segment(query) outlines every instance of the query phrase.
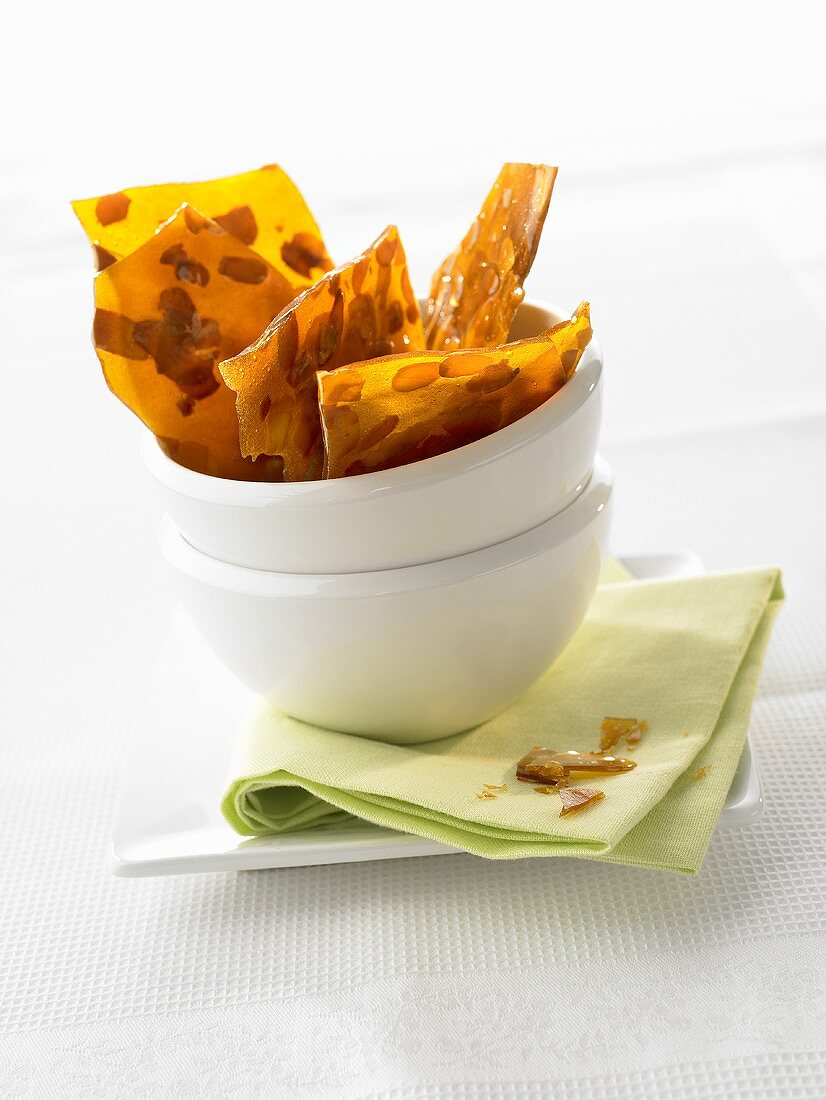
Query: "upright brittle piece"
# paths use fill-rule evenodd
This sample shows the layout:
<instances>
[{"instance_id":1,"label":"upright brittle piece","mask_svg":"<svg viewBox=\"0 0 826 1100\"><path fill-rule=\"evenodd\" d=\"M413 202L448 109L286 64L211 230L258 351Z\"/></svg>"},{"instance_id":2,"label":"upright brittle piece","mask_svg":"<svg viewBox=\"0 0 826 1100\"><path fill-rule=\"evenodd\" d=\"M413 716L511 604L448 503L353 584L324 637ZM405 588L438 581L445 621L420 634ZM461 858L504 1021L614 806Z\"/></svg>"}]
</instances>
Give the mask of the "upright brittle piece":
<instances>
[{"instance_id":1,"label":"upright brittle piece","mask_svg":"<svg viewBox=\"0 0 826 1100\"><path fill-rule=\"evenodd\" d=\"M299 190L279 166L269 165L260 169L222 178L200 182L163 184L129 188L112 194L76 201L72 205L95 251L99 270L139 248L184 202L193 205L248 247L252 248L287 279L296 291L303 289L333 266L322 241L318 227Z\"/></svg>"},{"instance_id":2,"label":"upright brittle piece","mask_svg":"<svg viewBox=\"0 0 826 1100\"><path fill-rule=\"evenodd\" d=\"M294 289L278 271L216 223L185 204L166 224L127 257L101 271L95 279L94 343L109 387L155 434L173 459L197 471L227 478L251 480L280 480L280 471L265 463L254 463L240 455L234 395L222 381L216 365L254 341L273 318L294 296Z\"/></svg>"},{"instance_id":3,"label":"upright brittle piece","mask_svg":"<svg viewBox=\"0 0 826 1100\"><path fill-rule=\"evenodd\" d=\"M361 256L324 276L279 315L255 343L238 356L222 364L221 371L228 386L237 392L237 407L242 453L255 457L263 454L283 458L285 481L312 480L321 476L324 458L316 372L358 363L360 372L369 373L372 365L366 361L395 352L415 351L423 347L422 325L418 305L411 289L405 254L396 227L388 227Z\"/></svg>"},{"instance_id":4,"label":"upright brittle piece","mask_svg":"<svg viewBox=\"0 0 826 1100\"><path fill-rule=\"evenodd\" d=\"M456 250L447 257L434 275L425 316L427 347L434 350L499 346L506 341L514 315L524 295L522 285L531 268L550 201L557 169L544 165L506 163L470 229Z\"/></svg>"},{"instance_id":5,"label":"upright brittle piece","mask_svg":"<svg viewBox=\"0 0 826 1100\"><path fill-rule=\"evenodd\" d=\"M592 335L588 303L581 303L571 321L562 322L538 337L483 351L465 350L448 353L433 351L404 353L379 359L364 367L359 364L317 376L329 478L390 468L437 455L484 437L529 413L558 391L573 372Z\"/></svg>"}]
</instances>

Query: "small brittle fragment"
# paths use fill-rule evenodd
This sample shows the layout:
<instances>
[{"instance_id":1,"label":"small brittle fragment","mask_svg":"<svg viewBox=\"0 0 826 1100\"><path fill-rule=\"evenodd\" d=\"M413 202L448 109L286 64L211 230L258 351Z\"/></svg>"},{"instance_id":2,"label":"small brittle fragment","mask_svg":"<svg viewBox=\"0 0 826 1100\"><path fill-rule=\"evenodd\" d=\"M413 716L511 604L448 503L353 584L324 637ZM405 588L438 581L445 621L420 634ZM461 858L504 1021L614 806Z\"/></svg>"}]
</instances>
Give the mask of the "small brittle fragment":
<instances>
[{"instance_id":1,"label":"small brittle fragment","mask_svg":"<svg viewBox=\"0 0 826 1100\"><path fill-rule=\"evenodd\" d=\"M559 816L564 817L585 809L605 797L604 792L590 788L567 787L558 791L562 804L562 808Z\"/></svg>"},{"instance_id":2,"label":"small brittle fragment","mask_svg":"<svg viewBox=\"0 0 826 1100\"><path fill-rule=\"evenodd\" d=\"M627 718L605 717L601 723L600 752L607 752L624 736L628 744L638 743L642 731L641 724L637 718ZM647 722L644 727L647 729Z\"/></svg>"},{"instance_id":3,"label":"small brittle fragment","mask_svg":"<svg viewBox=\"0 0 826 1100\"><path fill-rule=\"evenodd\" d=\"M580 753L574 750L563 751L537 746L517 762L516 769L517 778L524 781L557 784L574 772L608 775L631 771L637 766L636 761L626 758L609 756L595 753Z\"/></svg>"},{"instance_id":4,"label":"small brittle fragment","mask_svg":"<svg viewBox=\"0 0 826 1100\"><path fill-rule=\"evenodd\" d=\"M523 781L554 785L565 779L566 773L564 766L556 759L557 753L553 750L536 746L516 763L516 777Z\"/></svg>"},{"instance_id":5,"label":"small brittle fragment","mask_svg":"<svg viewBox=\"0 0 826 1100\"><path fill-rule=\"evenodd\" d=\"M690 776L690 780L698 780L707 776L711 769L711 764L702 766Z\"/></svg>"},{"instance_id":6,"label":"small brittle fragment","mask_svg":"<svg viewBox=\"0 0 826 1100\"><path fill-rule=\"evenodd\" d=\"M555 759L562 764L566 772L577 771L584 771L596 774L617 774L633 770L637 766L636 761L626 758L596 753L582 753L571 750L556 754Z\"/></svg>"}]
</instances>

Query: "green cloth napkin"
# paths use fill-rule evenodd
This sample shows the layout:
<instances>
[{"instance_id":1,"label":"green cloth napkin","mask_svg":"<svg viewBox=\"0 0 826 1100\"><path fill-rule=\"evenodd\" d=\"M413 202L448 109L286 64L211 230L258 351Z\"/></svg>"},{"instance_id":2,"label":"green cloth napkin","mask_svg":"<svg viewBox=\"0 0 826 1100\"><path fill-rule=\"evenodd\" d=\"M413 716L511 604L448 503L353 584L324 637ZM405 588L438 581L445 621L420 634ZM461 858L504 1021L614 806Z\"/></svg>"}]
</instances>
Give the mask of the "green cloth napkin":
<instances>
[{"instance_id":1,"label":"green cloth napkin","mask_svg":"<svg viewBox=\"0 0 826 1100\"><path fill-rule=\"evenodd\" d=\"M574 856L686 873L697 872L744 746L751 705L774 618L784 596L777 568L658 581L626 581L616 567L597 591L586 618L569 646L540 682L507 711L474 730L423 745L395 746L304 724L266 705L254 716L242 743L221 808L230 824L242 835L285 833L357 817L384 826L430 838L487 858ZM574 784L603 790L606 798L578 813L561 818L558 794L541 795L515 778L515 762L534 745L591 752L598 747L600 724L605 715L646 719L650 728L633 754L638 767L616 777L575 777ZM508 784L495 799L477 799L483 784ZM708 766L705 776L691 778L702 766ZM627 755L621 742L614 752Z\"/></svg>"}]
</instances>

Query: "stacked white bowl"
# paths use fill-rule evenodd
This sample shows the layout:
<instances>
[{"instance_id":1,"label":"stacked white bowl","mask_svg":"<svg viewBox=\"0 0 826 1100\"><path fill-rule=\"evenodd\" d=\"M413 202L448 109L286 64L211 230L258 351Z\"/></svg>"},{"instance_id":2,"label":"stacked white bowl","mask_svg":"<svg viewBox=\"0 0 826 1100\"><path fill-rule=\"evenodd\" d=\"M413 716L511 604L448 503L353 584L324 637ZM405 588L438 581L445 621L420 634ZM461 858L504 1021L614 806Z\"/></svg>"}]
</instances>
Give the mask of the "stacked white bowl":
<instances>
[{"instance_id":1,"label":"stacked white bowl","mask_svg":"<svg viewBox=\"0 0 826 1100\"><path fill-rule=\"evenodd\" d=\"M228 667L253 690L299 720L395 743L423 742L468 729L502 711L540 677L574 635L594 593L610 529L612 482L606 463L596 458L600 425L602 357L593 339L572 378L554 397L516 423L454 451L392 470L327 481L281 484L227 481L190 471L166 457L150 433L144 440L144 461L162 489L167 511L160 536L164 554L177 573L182 601L208 643ZM522 303L509 338L537 335L561 318L555 311L538 303Z\"/></svg>"}]
</instances>

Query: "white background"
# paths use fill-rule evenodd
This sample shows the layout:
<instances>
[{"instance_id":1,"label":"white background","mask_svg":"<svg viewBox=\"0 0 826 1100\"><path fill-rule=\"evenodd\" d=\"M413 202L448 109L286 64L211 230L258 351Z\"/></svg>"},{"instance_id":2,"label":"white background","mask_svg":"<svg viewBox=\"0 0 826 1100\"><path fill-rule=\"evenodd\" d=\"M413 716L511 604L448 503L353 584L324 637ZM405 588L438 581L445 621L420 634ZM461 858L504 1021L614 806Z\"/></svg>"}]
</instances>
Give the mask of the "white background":
<instances>
[{"instance_id":1,"label":"white background","mask_svg":"<svg viewBox=\"0 0 826 1100\"><path fill-rule=\"evenodd\" d=\"M4 13L0 70L0 316L2 320L0 690L0 1093L52 1096L246 1095L359 1097L710 1096L817 1097L824 1095L824 865L822 752L826 691L826 577L822 505L826 483L826 83L819 4L446 3L85 4L20 8ZM336 260L354 254L391 220L400 226L418 290L464 230L504 159L556 162L561 170L529 293L568 308L587 297L608 364L605 446L618 474L617 549L696 548L712 566L783 565L790 596L768 662L754 726L770 811L763 825L715 839L704 873L691 883L615 868L490 866L462 857L266 874L126 883L109 878L105 850L126 747L135 736L141 688L165 625L170 596L154 547L159 508L136 461L136 424L107 392L89 344L92 262L67 200L143 183L217 175L279 161L304 191Z\"/></svg>"}]
</instances>

